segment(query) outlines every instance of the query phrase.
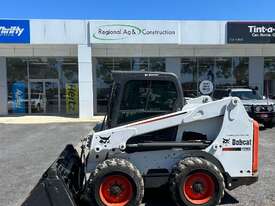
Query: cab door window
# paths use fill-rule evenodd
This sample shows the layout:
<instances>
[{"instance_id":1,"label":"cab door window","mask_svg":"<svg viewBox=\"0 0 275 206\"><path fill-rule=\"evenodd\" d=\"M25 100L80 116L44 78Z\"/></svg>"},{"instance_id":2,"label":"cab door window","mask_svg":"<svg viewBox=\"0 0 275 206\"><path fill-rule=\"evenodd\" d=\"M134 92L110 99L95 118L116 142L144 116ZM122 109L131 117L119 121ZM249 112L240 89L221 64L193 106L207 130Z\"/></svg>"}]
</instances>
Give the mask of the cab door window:
<instances>
[{"instance_id":1,"label":"cab door window","mask_svg":"<svg viewBox=\"0 0 275 206\"><path fill-rule=\"evenodd\" d=\"M177 91L175 86L173 82L156 80L151 81L143 80L134 80L128 82L125 86L124 93L122 99L118 120L118 124L123 124L152 117L171 112L174 110L174 106L177 99Z\"/></svg>"},{"instance_id":2,"label":"cab door window","mask_svg":"<svg viewBox=\"0 0 275 206\"><path fill-rule=\"evenodd\" d=\"M148 96L148 103L146 106L146 110L150 111L154 111L165 112L173 111L174 105L176 101L177 97L177 91L175 87L174 83L165 81L152 81L151 84L150 92Z\"/></svg>"}]
</instances>

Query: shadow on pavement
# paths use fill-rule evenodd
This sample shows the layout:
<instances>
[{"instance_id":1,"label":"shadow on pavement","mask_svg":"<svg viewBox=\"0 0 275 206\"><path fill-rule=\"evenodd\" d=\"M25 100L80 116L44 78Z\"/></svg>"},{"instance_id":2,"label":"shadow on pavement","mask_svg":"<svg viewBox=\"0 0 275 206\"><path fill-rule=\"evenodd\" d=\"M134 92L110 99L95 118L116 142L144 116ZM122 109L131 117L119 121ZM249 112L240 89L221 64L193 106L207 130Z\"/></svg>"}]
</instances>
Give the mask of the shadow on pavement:
<instances>
[{"instance_id":1,"label":"shadow on pavement","mask_svg":"<svg viewBox=\"0 0 275 206\"><path fill-rule=\"evenodd\" d=\"M151 190L146 190L143 205L146 206L176 206L170 197L170 195L167 189L149 189ZM220 205L235 204L239 203L239 201L232 196L227 192L226 191L224 197L222 200Z\"/></svg>"},{"instance_id":2,"label":"shadow on pavement","mask_svg":"<svg viewBox=\"0 0 275 206\"><path fill-rule=\"evenodd\" d=\"M239 201L227 192L225 192L225 194L222 200L220 205L233 204L238 204L239 202Z\"/></svg>"}]
</instances>

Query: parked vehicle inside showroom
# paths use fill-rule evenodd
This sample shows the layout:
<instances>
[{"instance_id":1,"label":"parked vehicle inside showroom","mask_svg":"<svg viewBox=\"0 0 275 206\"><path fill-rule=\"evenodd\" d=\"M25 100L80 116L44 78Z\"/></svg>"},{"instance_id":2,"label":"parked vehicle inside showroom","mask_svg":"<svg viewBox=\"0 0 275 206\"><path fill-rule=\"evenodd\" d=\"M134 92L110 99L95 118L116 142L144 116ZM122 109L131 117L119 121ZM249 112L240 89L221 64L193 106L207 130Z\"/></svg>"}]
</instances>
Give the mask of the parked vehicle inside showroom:
<instances>
[{"instance_id":1,"label":"parked vehicle inside showroom","mask_svg":"<svg viewBox=\"0 0 275 206\"><path fill-rule=\"evenodd\" d=\"M229 96L236 97L240 98L245 107L245 108L249 115L251 117L257 121L262 124L267 128L271 128L273 125L275 114L275 103L268 98L266 98L262 96L257 92L257 88L251 89L253 88L232 88L230 89L217 89L213 94L213 98L216 99L221 99Z\"/></svg>"},{"instance_id":2,"label":"parked vehicle inside showroom","mask_svg":"<svg viewBox=\"0 0 275 206\"><path fill-rule=\"evenodd\" d=\"M45 106L46 104L46 98L44 94L40 93L33 93L31 96L31 101L30 99L31 107L31 108L38 112L41 112Z\"/></svg>"},{"instance_id":3,"label":"parked vehicle inside showroom","mask_svg":"<svg viewBox=\"0 0 275 206\"><path fill-rule=\"evenodd\" d=\"M25 108L28 108L29 101L30 102L31 108L34 111L38 112L42 112L44 107L45 107L47 101L45 95L44 95L41 93L33 93L31 94L31 98L30 100L26 99L21 99L17 101L21 101ZM14 100L10 94L8 97L8 111L10 112L14 110L17 106L17 103L15 98Z\"/></svg>"}]
</instances>

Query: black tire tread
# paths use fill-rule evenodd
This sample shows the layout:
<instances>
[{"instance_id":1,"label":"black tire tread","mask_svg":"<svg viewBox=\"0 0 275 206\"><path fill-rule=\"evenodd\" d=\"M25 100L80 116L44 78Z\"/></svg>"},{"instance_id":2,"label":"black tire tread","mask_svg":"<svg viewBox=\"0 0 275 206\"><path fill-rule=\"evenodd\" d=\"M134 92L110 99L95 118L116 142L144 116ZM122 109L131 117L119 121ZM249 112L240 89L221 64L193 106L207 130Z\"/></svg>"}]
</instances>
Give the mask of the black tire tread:
<instances>
[{"instance_id":1,"label":"black tire tread","mask_svg":"<svg viewBox=\"0 0 275 206\"><path fill-rule=\"evenodd\" d=\"M96 169L94 171L90 176L88 185L89 185L88 189L90 194L93 194L91 193L92 191L91 187L94 183L93 180L97 178L102 172L111 171L113 167L114 168L120 168L126 170L128 175L133 178L137 181L136 188L139 192L137 192L136 202L135 205L140 205L142 201L144 194L144 182L141 174L137 168L130 162L124 159L116 158L111 158L113 159L108 159L97 165ZM97 205L96 200L92 197L92 203L91 205ZM93 197L93 196L93 195L90 196Z\"/></svg>"},{"instance_id":2,"label":"black tire tread","mask_svg":"<svg viewBox=\"0 0 275 206\"><path fill-rule=\"evenodd\" d=\"M197 169L208 168L212 171L215 171L215 173L217 177L219 182L222 182L222 187L219 189L222 190L222 194L217 201L217 204L220 204L222 197L224 196L225 186L224 178L217 166L210 162L205 159L198 157L188 157L184 159L178 162L178 163L172 170L171 177L170 175L169 182L169 187L172 197L174 201L177 205L182 206L179 204L181 201L179 195L177 195L177 183L179 182L180 174L184 171L189 169L190 168Z\"/></svg>"}]
</instances>

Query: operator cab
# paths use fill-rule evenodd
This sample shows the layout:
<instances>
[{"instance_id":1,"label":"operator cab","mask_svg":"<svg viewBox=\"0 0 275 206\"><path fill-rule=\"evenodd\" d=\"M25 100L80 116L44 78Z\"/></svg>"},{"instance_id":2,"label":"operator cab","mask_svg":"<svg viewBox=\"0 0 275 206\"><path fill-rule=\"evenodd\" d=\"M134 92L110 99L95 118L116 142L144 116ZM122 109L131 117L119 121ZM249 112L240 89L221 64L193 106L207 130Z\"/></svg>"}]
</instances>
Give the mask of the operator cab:
<instances>
[{"instance_id":1,"label":"operator cab","mask_svg":"<svg viewBox=\"0 0 275 206\"><path fill-rule=\"evenodd\" d=\"M104 128L111 128L132 122L149 118L181 110L185 102L182 91L180 82L175 74L164 72L149 72L141 71L135 72L116 71L112 73L113 81L110 98L109 97L108 110L106 116L106 123L104 124Z\"/></svg>"}]
</instances>

